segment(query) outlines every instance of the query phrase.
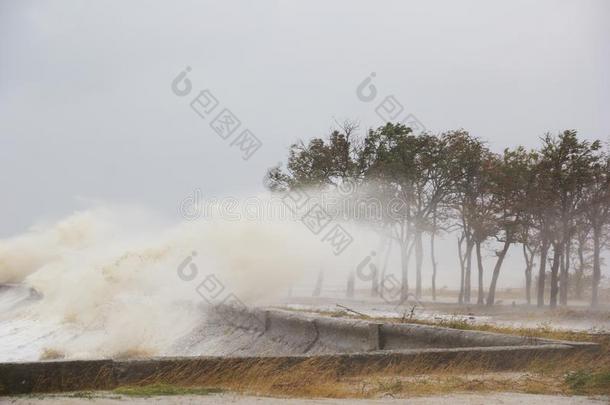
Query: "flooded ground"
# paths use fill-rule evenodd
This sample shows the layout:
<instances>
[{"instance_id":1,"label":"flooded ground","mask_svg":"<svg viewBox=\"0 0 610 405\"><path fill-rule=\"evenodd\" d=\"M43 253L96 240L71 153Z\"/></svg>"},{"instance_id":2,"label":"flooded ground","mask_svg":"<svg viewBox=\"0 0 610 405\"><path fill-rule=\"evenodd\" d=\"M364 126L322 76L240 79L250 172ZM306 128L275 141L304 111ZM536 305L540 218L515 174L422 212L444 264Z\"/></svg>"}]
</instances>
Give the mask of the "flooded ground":
<instances>
[{"instance_id":1,"label":"flooded ground","mask_svg":"<svg viewBox=\"0 0 610 405\"><path fill-rule=\"evenodd\" d=\"M583 303L553 310L546 308L541 309L521 303L505 300L492 308L473 305L457 305L452 297L440 297L434 302L429 296L419 300L411 299L401 305L362 293L357 298L347 299L340 293L332 297L293 297L284 299L280 302L269 303L269 307L314 314L324 313L333 316L365 316L373 318L389 318L399 320L421 320L434 323L463 322L476 325L485 324L500 326L584 331L601 334L610 333L610 308L603 307L593 312ZM79 351L77 347L89 348L88 342L98 342L108 338L104 322L95 322L88 324L69 322L62 318L30 316L30 308L44 304L43 298L34 290L24 285L3 285L0 289L0 361L32 361L57 358L92 358L91 351ZM201 306L190 305L184 302L177 301L168 304L177 307L171 312L180 313L192 319L192 323L183 328L175 328L173 338L156 348L141 347L131 350L126 348L121 357L156 355L161 356L236 355L261 354L292 354L290 345L280 344L268 339L258 339L255 343L252 335L216 322L210 322ZM64 346L76 348L68 353L61 351ZM94 358L111 357L99 351Z\"/></svg>"},{"instance_id":2,"label":"flooded ground","mask_svg":"<svg viewBox=\"0 0 610 405\"><path fill-rule=\"evenodd\" d=\"M547 308L538 308L534 305L528 305L521 300L502 300L493 307L479 306L475 304L457 304L454 297L438 297L434 302L431 297L424 296L421 300L409 299L401 305L378 298L367 296L369 294L360 294L355 298L349 299L339 293L332 297L292 297L284 300L282 307L294 310L303 311L338 313L356 315L360 314L375 318L414 319L435 322L460 321L475 324L483 324L519 328L548 328L560 330L581 331L592 333L610 333L610 305L606 304L595 310L591 310L586 302L572 302L566 307L559 307L553 310Z\"/></svg>"},{"instance_id":3,"label":"flooded ground","mask_svg":"<svg viewBox=\"0 0 610 405\"><path fill-rule=\"evenodd\" d=\"M508 404L608 404L608 397L563 396L567 393L562 377L526 372L506 373L490 372L485 374L467 373L452 375L395 375L388 383L381 381L380 377L364 375L353 379L347 378L341 380L342 392L353 393L357 397L374 399L288 399L293 404L434 404L438 403L471 404L503 403ZM610 309L605 307L592 311L583 304L553 310L536 308L519 302L505 301L491 308L469 305L456 305L451 297L440 297L436 302L429 299L413 300L401 305L361 294L350 300L337 293L335 297L291 297L265 306L271 308L282 308L283 312L340 317L344 316L419 320L443 324L449 321L464 322L476 325L487 324L502 326L584 331L597 334L610 334ZM86 328L52 319L27 319L28 308L41 302L41 296L29 288L19 284L0 288L0 361L23 361L44 359L48 356L59 355L46 350L58 341L64 345L83 340L104 338L103 323ZM283 343L260 340L253 346L251 335L236 328L227 328L206 315L202 307L184 306L184 310L194 312L199 322L182 334L177 334L173 342L162 351L162 355L178 355L195 356L208 354L237 356L255 352L265 356L265 348L290 355L290 346ZM201 396L181 395L142 398L105 392L90 392L59 395L37 395L0 398L0 403L27 404L60 404L81 403L86 398L87 403L97 404L134 403L202 404L233 403L247 405L285 403L287 399L250 396L228 392ZM148 353L126 353L127 356L142 357ZM530 391L546 395L530 395ZM396 383L401 389L393 390ZM185 305L177 301L174 305Z\"/></svg>"}]
</instances>

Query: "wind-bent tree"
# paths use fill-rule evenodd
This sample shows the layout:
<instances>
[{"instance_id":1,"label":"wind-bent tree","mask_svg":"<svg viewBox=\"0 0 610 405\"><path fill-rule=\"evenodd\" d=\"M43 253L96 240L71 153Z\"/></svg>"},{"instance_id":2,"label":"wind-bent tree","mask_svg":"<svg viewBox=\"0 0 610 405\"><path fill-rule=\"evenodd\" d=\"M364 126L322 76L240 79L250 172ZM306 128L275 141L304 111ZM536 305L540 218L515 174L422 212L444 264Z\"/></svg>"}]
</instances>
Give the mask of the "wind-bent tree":
<instances>
[{"instance_id":1,"label":"wind-bent tree","mask_svg":"<svg viewBox=\"0 0 610 405\"><path fill-rule=\"evenodd\" d=\"M540 261L538 269L536 299L538 307L544 307L544 298L548 257L551 245L553 217L554 213L550 203L553 193L549 189L545 169L541 163L541 155L537 152L532 152L532 171L534 188L528 199L526 212L527 224L532 230L535 237L532 242L538 242L539 260ZM533 239L528 239L531 243Z\"/></svg>"},{"instance_id":2,"label":"wind-bent tree","mask_svg":"<svg viewBox=\"0 0 610 405\"><path fill-rule=\"evenodd\" d=\"M591 171L591 178L586 191L585 216L592 229L593 245L593 265L591 306L596 307L599 303L598 291L601 278L601 253L603 233L603 229L610 221L610 156L605 156L601 157L599 162L594 165Z\"/></svg>"},{"instance_id":3,"label":"wind-bent tree","mask_svg":"<svg viewBox=\"0 0 610 405\"><path fill-rule=\"evenodd\" d=\"M427 134L422 134L416 138L417 142L417 148L415 156L415 166L413 194L413 202L412 215L414 234L416 269L416 297L421 299L422 291L423 239L424 232L432 234L438 231L438 206L444 203L453 186L453 179L449 170L450 166L444 157L447 151L446 137L437 137Z\"/></svg>"},{"instance_id":4,"label":"wind-bent tree","mask_svg":"<svg viewBox=\"0 0 610 405\"><path fill-rule=\"evenodd\" d=\"M411 129L401 124L388 124L376 130L370 130L364 140L363 146L359 160L360 167L364 168L364 179L375 184L380 184L384 195L384 199L389 200L400 201L399 206L394 209L391 216L389 226L392 238L399 244L401 259L401 300L407 299L409 293L408 274L408 268L413 246L413 221L412 214L415 164L415 144L416 136L412 134Z\"/></svg>"},{"instance_id":5,"label":"wind-bent tree","mask_svg":"<svg viewBox=\"0 0 610 405\"><path fill-rule=\"evenodd\" d=\"M558 302L559 284L559 270L561 266L562 258L565 264L565 253L572 234L574 224L580 212L586 189L592 178L592 168L600 158L597 152L601 147L600 142L579 141L576 131L568 130L556 137L547 134L543 140L543 146L541 150L540 173L547 206L552 214L553 222L550 226L552 235L551 242L554 251L551 272L550 306L555 308ZM567 304L567 268L564 264L561 279L563 304Z\"/></svg>"},{"instance_id":6,"label":"wind-bent tree","mask_svg":"<svg viewBox=\"0 0 610 405\"><path fill-rule=\"evenodd\" d=\"M279 167L270 168L266 175L266 183L271 191L284 191L302 188L307 188L322 192L339 187L344 183L357 181L360 175L359 168L357 161L359 152L357 143L353 139L357 125L346 120L340 130L333 130L328 139L314 138L307 144L301 141L294 144L290 147L286 173ZM350 270L347 285L347 296L354 296L354 271ZM321 288L322 276L316 286L316 291Z\"/></svg>"},{"instance_id":7,"label":"wind-bent tree","mask_svg":"<svg viewBox=\"0 0 610 405\"><path fill-rule=\"evenodd\" d=\"M453 179L449 170L450 162L445 159L447 152L447 139L428 134L414 135L410 129L401 124L388 124L375 131L370 131L364 142L361 157L361 166L366 168L366 178L382 182L390 187L392 195L399 198L403 203L401 215L394 227L394 236L401 247L401 256L403 283L402 298L406 298L408 293L408 264L413 249L415 253L416 271L416 283L415 296L420 299L422 292L423 239L424 232L436 232L433 216L438 214L438 208L445 200L451 189Z\"/></svg>"},{"instance_id":8,"label":"wind-bent tree","mask_svg":"<svg viewBox=\"0 0 610 405\"><path fill-rule=\"evenodd\" d=\"M447 144L445 157L448 161L448 172L453 180L451 193L448 200L453 209L456 219L455 226L460 229L460 235L458 239L458 253L460 258L461 280L458 302L470 303L471 288L472 251L475 245L474 230L474 221L477 215L477 201L481 196L480 179L483 174L483 162L489 158L490 153L481 140L471 136L467 131L460 130L447 132L444 136Z\"/></svg>"},{"instance_id":9,"label":"wind-bent tree","mask_svg":"<svg viewBox=\"0 0 610 405\"><path fill-rule=\"evenodd\" d=\"M589 256L592 250L590 240L592 229L591 222L587 214L591 209L590 203L588 200L585 206L585 216L586 220L582 221L578 221L575 227L575 235L577 246L576 250L578 262L575 269L574 280L575 285L574 286L575 298L579 300L583 299L584 291L585 285L584 287L585 276L588 271L592 269L592 265ZM590 194L595 183L595 181L586 192ZM589 195L585 198L589 199L591 196Z\"/></svg>"},{"instance_id":10,"label":"wind-bent tree","mask_svg":"<svg viewBox=\"0 0 610 405\"><path fill-rule=\"evenodd\" d=\"M532 302L532 289L533 273L535 264L535 259L541 252L542 247L541 234L537 221L541 203L538 188L538 178L537 167L539 155L534 149L528 153L526 165L523 168L527 173L523 186L527 187L523 196L523 203L520 207L521 211L521 219L517 237L518 242L522 244L522 249L525 265L525 291L526 301L529 306Z\"/></svg>"},{"instance_id":11,"label":"wind-bent tree","mask_svg":"<svg viewBox=\"0 0 610 405\"><path fill-rule=\"evenodd\" d=\"M502 248L497 254L497 259L493 271L487 299L487 306L494 305L497 283L501 268L509 248L514 243L518 242L520 230L522 226L527 208L528 194L532 191L534 178L531 171L531 155L522 146L514 150L506 150L495 168L490 168L492 180L492 192L496 218L495 222L498 226L499 234L495 237L503 243Z\"/></svg>"},{"instance_id":12,"label":"wind-bent tree","mask_svg":"<svg viewBox=\"0 0 610 405\"><path fill-rule=\"evenodd\" d=\"M438 264L436 260L436 248L435 241L438 234L449 233L453 230L454 226L450 220L451 212L450 206L448 205L448 201L439 204L433 209L432 214L431 227L429 231L430 235L430 258L432 267L431 282L431 292L433 301L436 301L436 284ZM451 186L448 190L452 190ZM447 195L446 201L449 195Z\"/></svg>"},{"instance_id":13,"label":"wind-bent tree","mask_svg":"<svg viewBox=\"0 0 610 405\"><path fill-rule=\"evenodd\" d=\"M495 190L496 186L494 182L501 163L498 157L490 153L486 152L482 157L481 166L481 171L474 180L476 182L471 186L476 192L469 211L470 221L475 248L478 274L477 281L477 304L482 306L485 302L484 293L484 268L481 248L484 242L488 239L497 235L499 231L499 227L496 218L497 203Z\"/></svg>"},{"instance_id":14,"label":"wind-bent tree","mask_svg":"<svg viewBox=\"0 0 610 405\"><path fill-rule=\"evenodd\" d=\"M591 271L592 306L598 305L602 260L601 251L607 246L610 223L610 166L608 154L601 152L599 142L580 141L575 131L565 131L556 136L546 135L539 150L526 151L522 146L499 154L492 153L482 141L463 130L451 131L436 135L428 133L416 135L406 125L389 123L366 133L362 139L355 138L355 125L347 123L340 130L332 131L327 139L317 138L291 146L285 172L279 166L268 170L267 185L272 191L285 191L304 187L320 191L335 190L351 182L358 185L357 191L342 198L382 202L381 216L370 216L366 204L342 213L346 219L358 221L369 226L380 235L379 260L383 261L382 273L386 271L392 243L396 241L400 254L400 270L402 275L401 300L409 296L409 267L411 256L415 255L416 297L422 296L424 250L429 246L433 300L436 299L436 279L435 238L440 232L457 233L460 274L459 304L471 302L472 266L475 259L478 277L478 304L494 305L498 281L510 245L520 242L525 266L525 296L528 304L532 302L532 276L537 265L537 306L544 306L547 266L551 263L549 306L566 305L570 291L567 284L573 279L575 296L580 299L584 293L583 282ZM495 262L485 298L483 248L494 248ZM374 274L371 284L373 297L383 293L383 288L377 292L380 274ZM351 271L347 284L348 295L354 295L355 274ZM314 292L319 294L323 278L321 272ZM430 234L430 245L423 246L424 234Z\"/></svg>"}]
</instances>

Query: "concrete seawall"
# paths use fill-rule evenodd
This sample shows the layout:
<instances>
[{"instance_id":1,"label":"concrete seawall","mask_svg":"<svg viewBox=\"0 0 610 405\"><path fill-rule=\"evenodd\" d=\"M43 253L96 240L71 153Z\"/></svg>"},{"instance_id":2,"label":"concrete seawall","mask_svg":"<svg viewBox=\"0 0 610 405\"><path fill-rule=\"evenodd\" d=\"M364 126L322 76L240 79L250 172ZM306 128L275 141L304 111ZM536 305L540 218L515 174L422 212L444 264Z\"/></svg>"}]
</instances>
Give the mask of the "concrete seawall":
<instances>
[{"instance_id":1,"label":"concrete seawall","mask_svg":"<svg viewBox=\"0 0 610 405\"><path fill-rule=\"evenodd\" d=\"M413 324L382 324L374 322L339 318L317 317L277 310L238 311L224 308L216 313L220 320L251 333L253 339L267 339L287 345L294 350L292 355L168 357L137 360L90 360L23 362L0 363L0 395L39 392L50 392L93 389L106 390L122 385L160 382L203 384L224 375L234 375L254 370L286 370L319 361L325 367L334 367L338 373L346 375L382 370L388 367L416 367L423 363L427 368L465 361L492 369L503 370L521 367L533 360L561 358L573 352L598 350L598 345L590 343L564 342L474 331L468 331Z\"/></svg>"},{"instance_id":2,"label":"concrete seawall","mask_svg":"<svg viewBox=\"0 0 610 405\"><path fill-rule=\"evenodd\" d=\"M516 346L531 346L551 344L560 344L579 349L594 349L598 347L596 344L583 342L562 342L553 340L480 331L455 329L435 326L405 323L382 323L371 321L316 316L282 310L261 310L245 311L226 308L219 312L224 320L230 322L234 327L255 332L276 341L283 341L296 347L295 353L307 354L326 353L352 353L379 350L398 350L405 349Z\"/></svg>"}]
</instances>

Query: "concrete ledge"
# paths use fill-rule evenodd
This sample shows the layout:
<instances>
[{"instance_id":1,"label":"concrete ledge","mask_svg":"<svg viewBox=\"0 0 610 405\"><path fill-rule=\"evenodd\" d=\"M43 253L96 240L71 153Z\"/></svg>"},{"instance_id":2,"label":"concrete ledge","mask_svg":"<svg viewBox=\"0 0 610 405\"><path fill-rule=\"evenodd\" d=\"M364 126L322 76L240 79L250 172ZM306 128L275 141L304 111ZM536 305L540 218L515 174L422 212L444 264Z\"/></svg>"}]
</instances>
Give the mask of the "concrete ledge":
<instances>
[{"instance_id":1,"label":"concrete ledge","mask_svg":"<svg viewBox=\"0 0 610 405\"><path fill-rule=\"evenodd\" d=\"M287 341L298 345L300 353L330 352L345 353L384 349L388 350L438 348L511 346L561 344L576 348L595 350L599 346L594 343L560 341L530 337L525 337L489 332L469 330L462 330L436 326L404 323L392 323L380 324L374 321L357 320L346 318L319 317L283 310L250 310L222 308L222 314L231 320L232 325L239 328L250 329L253 322L248 317L248 313L258 319L266 318L265 335L276 341ZM245 323L233 322L241 319L247 319ZM238 312L239 316L231 315Z\"/></svg>"},{"instance_id":2,"label":"concrete ledge","mask_svg":"<svg viewBox=\"0 0 610 405\"><path fill-rule=\"evenodd\" d=\"M230 378L238 378L246 372L259 370L263 373L270 370L282 369L286 371L305 363L318 362L325 367L334 367L339 374L347 376L365 372L379 371L391 367L397 370L424 363L427 369L456 362L466 361L470 364L479 364L493 370L505 370L518 368L533 360L546 359L560 359L574 349L568 345L534 345L527 346L408 350L310 356L306 355L263 357L188 357L154 358L143 360L50 361L0 364L0 395L10 395L37 392L50 392L84 390L88 389L109 390L124 385L159 383L205 384L226 375Z\"/></svg>"},{"instance_id":3,"label":"concrete ledge","mask_svg":"<svg viewBox=\"0 0 610 405\"><path fill-rule=\"evenodd\" d=\"M318 330L319 336L319 344L323 347L328 348L337 352L361 352L370 350L371 345L369 342L369 327L368 323L359 321L348 321L332 318L326 318L322 317L314 320Z\"/></svg>"},{"instance_id":4,"label":"concrete ledge","mask_svg":"<svg viewBox=\"0 0 610 405\"><path fill-rule=\"evenodd\" d=\"M0 395L36 392L53 392L74 390L75 385L82 389L111 389L116 384L113 372L115 363L111 360L76 360L72 361L47 361L23 363L0 363Z\"/></svg>"},{"instance_id":5,"label":"concrete ledge","mask_svg":"<svg viewBox=\"0 0 610 405\"><path fill-rule=\"evenodd\" d=\"M423 325L411 324L384 324L382 327L382 334L384 341L384 348L393 349L404 348L407 340L443 348L462 347L514 346L528 344L535 344L540 343L538 339L529 338L485 332L461 330Z\"/></svg>"},{"instance_id":6,"label":"concrete ledge","mask_svg":"<svg viewBox=\"0 0 610 405\"><path fill-rule=\"evenodd\" d=\"M290 314L284 314L268 311L267 314L267 325L265 333L269 338L275 341L289 343L297 348L296 352L305 353L315 344L318 339L318 331L315 323L310 320Z\"/></svg>"},{"instance_id":7,"label":"concrete ledge","mask_svg":"<svg viewBox=\"0 0 610 405\"><path fill-rule=\"evenodd\" d=\"M153 358L142 360L85 360L0 363L0 396L36 392L50 392L95 389L107 390L123 385L161 382L170 383L204 383L222 378L237 378L249 371L263 373L279 369L287 371L304 363L319 362L318 367L334 367L342 376L390 368L416 369L422 365L427 369L462 361L496 370L516 369L538 359L560 359L571 353L599 350L599 345L593 343L567 342L514 336L485 332L460 330L413 324L388 324L340 318L314 317L281 310L252 310L221 308L216 314L220 321L232 326L255 332L256 339L263 337L284 343L294 349L294 355L229 357L218 356Z\"/></svg>"}]
</instances>

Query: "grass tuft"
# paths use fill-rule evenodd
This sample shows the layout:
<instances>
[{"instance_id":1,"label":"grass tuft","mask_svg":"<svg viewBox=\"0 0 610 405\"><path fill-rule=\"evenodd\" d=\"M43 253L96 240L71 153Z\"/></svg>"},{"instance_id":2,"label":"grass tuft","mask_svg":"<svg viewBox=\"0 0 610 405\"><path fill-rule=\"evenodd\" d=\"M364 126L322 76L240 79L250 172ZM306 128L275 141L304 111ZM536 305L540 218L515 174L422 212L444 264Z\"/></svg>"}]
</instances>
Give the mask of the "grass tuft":
<instances>
[{"instance_id":1,"label":"grass tuft","mask_svg":"<svg viewBox=\"0 0 610 405\"><path fill-rule=\"evenodd\" d=\"M61 359L65 357L64 353L58 350L50 348L46 348L42 350L39 360L54 360Z\"/></svg>"},{"instance_id":2,"label":"grass tuft","mask_svg":"<svg viewBox=\"0 0 610 405\"><path fill-rule=\"evenodd\" d=\"M581 394L610 394L610 372L593 372L586 370L579 370L577 371L568 373L565 377L564 381L574 393Z\"/></svg>"},{"instance_id":3,"label":"grass tuft","mask_svg":"<svg viewBox=\"0 0 610 405\"><path fill-rule=\"evenodd\" d=\"M127 386L119 387L113 390L114 393L127 396L140 397L166 396L169 395L206 395L224 392L223 390L218 388L196 387L184 387L176 385L164 384L150 384L152 385L134 386Z\"/></svg>"}]
</instances>

